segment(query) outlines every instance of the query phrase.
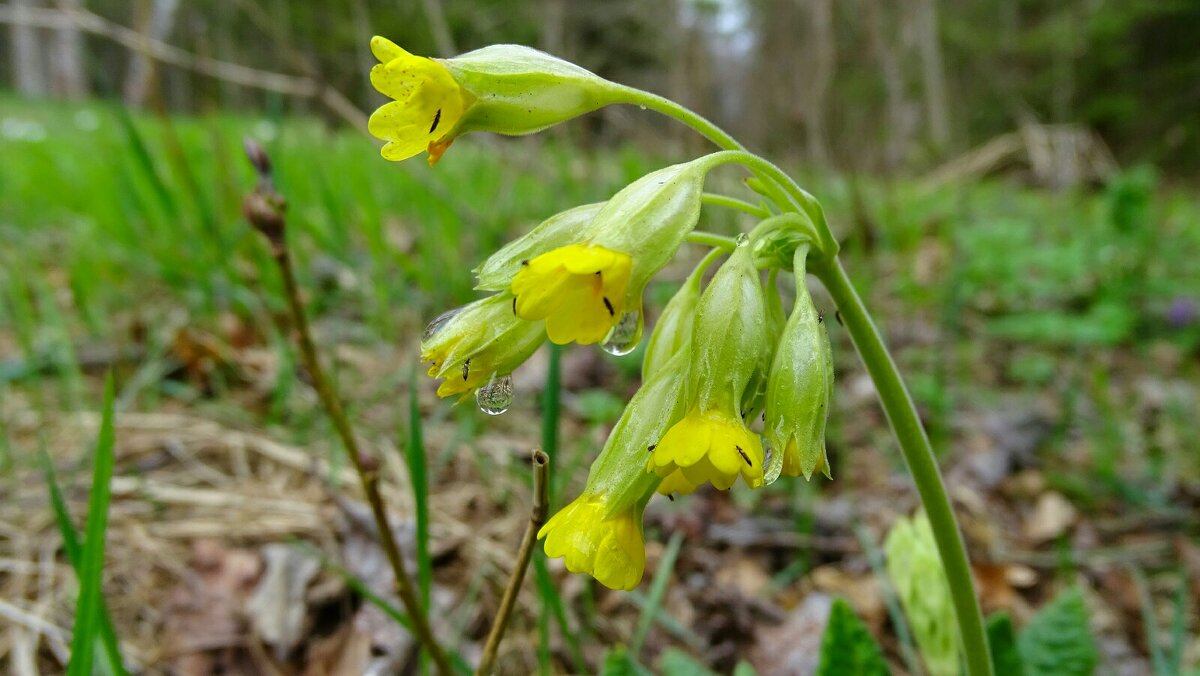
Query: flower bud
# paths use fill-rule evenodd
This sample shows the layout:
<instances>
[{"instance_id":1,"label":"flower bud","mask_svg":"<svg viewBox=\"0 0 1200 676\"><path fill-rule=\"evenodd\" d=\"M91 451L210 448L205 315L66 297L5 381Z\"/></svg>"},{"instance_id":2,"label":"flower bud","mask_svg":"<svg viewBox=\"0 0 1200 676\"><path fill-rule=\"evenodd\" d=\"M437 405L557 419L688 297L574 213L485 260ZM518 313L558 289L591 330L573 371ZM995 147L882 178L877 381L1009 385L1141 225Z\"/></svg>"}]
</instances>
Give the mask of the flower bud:
<instances>
[{"instance_id":1,"label":"flower bud","mask_svg":"<svg viewBox=\"0 0 1200 676\"><path fill-rule=\"evenodd\" d=\"M691 342L695 313L700 299L701 283L704 272L716 257L710 253L693 271L663 309L648 342L643 360L642 375L643 381L648 381L678 353L689 353Z\"/></svg>"},{"instance_id":2,"label":"flower bud","mask_svg":"<svg viewBox=\"0 0 1200 676\"><path fill-rule=\"evenodd\" d=\"M774 473L810 478L815 470L830 476L825 447L825 428L833 387L833 366L831 348L824 324L813 303L805 278L806 247L796 251L794 272L797 290L795 304L776 349L767 385L765 434L773 449L772 467L768 469L768 476Z\"/></svg>"},{"instance_id":3,"label":"flower bud","mask_svg":"<svg viewBox=\"0 0 1200 676\"><path fill-rule=\"evenodd\" d=\"M741 244L720 268L701 297L694 325L692 345L692 368L689 382L694 401L703 409L726 407L740 414L745 390L764 354L770 351L769 322L767 303L749 245Z\"/></svg>"},{"instance_id":4,"label":"flower bud","mask_svg":"<svg viewBox=\"0 0 1200 676\"><path fill-rule=\"evenodd\" d=\"M591 575L608 588L632 590L642 578L645 562L642 517L644 509L659 483L659 477L645 470L646 453L681 413L683 398L678 383L686 366L686 355L680 354L670 360L654 378L647 380L635 395L610 435L604 448L590 468L588 480L582 494L550 519L537 535L545 540L545 554L553 558L562 557L569 571Z\"/></svg>"},{"instance_id":5,"label":"flower bud","mask_svg":"<svg viewBox=\"0 0 1200 676\"><path fill-rule=\"evenodd\" d=\"M490 382L494 377L507 375L527 360L545 339L545 332L540 324L519 319L513 313L514 296L500 293L448 312L433 321L426 330L421 347L421 360L431 364L427 374L434 378L445 378L438 390L439 397L446 397L457 394L468 394Z\"/></svg>"},{"instance_id":6,"label":"flower bud","mask_svg":"<svg viewBox=\"0 0 1200 676\"><path fill-rule=\"evenodd\" d=\"M777 285L777 269L772 268L769 273L764 288L767 311L767 332L769 349L762 352L758 363L743 395L742 416L748 423L753 422L763 410L769 374L776 348L786 323L786 319Z\"/></svg>"}]
</instances>

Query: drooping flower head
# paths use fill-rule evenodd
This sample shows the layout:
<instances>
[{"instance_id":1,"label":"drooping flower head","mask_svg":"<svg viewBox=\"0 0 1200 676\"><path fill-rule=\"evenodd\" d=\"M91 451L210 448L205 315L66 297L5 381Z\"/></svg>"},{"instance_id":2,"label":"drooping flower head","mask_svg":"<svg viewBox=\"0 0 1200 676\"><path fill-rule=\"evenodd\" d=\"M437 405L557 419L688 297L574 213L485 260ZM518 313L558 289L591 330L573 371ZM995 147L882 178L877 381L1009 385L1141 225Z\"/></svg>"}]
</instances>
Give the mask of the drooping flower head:
<instances>
[{"instance_id":1,"label":"drooping flower head","mask_svg":"<svg viewBox=\"0 0 1200 676\"><path fill-rule=\"evenodd\" d=\"M671 427L652 452L646 467L665 479L668 488L689 492L703 483L710 483L722 490L730 488L740 475L752 489L763 485L763 448L757 434L748 429L742 417L743 396L764 352L770 349L766 302L749 246L738 247L718 271L701 297L694 322L690 353L690 372L687 381L688 409L683 418Z\"/></svg>"},{"instance_id":2,"label":"drooping flower head","mask_svg":"<svg viewBox=\"0 0 1200 676\"><path fill-rule=\"evenodd\" d=\"M512 308L514 298L507 294L497 294L448 312L434 320L425 331L421 347L421 361L430 363L428 376L444 379L437 391L440 397L471 393L500 376L507 375L529 358L545 338L544 330L538 323L521 320L513 315Z\"/></svg>"},{"instance_id":3,"label":"drooping flower head","mask_svg":"<svg viewBox=\"0 0 1200 676\"><path fill-rule=\"evenodd\" d=\"M807 286L805 259L808 247L800 247L795 254L794 273L796 285L796 300L775 354L767 384L765 419L766 425L765 434L776 454L772 464L785 475L810 477L817 470L829 476L824 437L833 384L833 367L831 349L825 326L814 305Z\"/></svg>"},{"instance_id":4,"label":"drooping flower head","mask_svg":"<svg viewBox=\"0 0 1200 676\"><path fill-rule=\"evenodd\" d=\"M576 219L592 211L593 204L560 214L498 252L479 268L479 288L495 290L510 289L518 298L516 314L523 319L544 320L551 340L556 343L593 343L610 338L614 327L629 327L629 349L640 339L642 293L649 279L669 262L699 218L705 176L714 163L707 156L688 163L667 167L636 180L598 208L585 224Z\"/></svg>"},{"instance_id":5,"label":"drooping flower head","mask_svg":"<svg viewBox=\"0 0 1200 676\"><path fill-rule=\"evenodd\" d=\"M368 122L369 132L387 142L381 152L386 159L400 161L428 150L430 165L436 162L457 136L476 130L512 135L532 133L620 100L625 88L605 80L580 67L534 49L517 45L493 45L445 60L415 56L379 35L371 40L371 49L380 63L371 70L372 83L378 91L395 100L377 109Z\"/></svg>"},{"instance_id":6,"label":"drooping flower head","mask_svg":"<svg viewBox=\"0 0 1200 676\"><path fill-rule=\"evenodd\" d=\"M687 368L687 355L678 355L653 378L645 382L630 402L589 471L588 481L581 495L552 517L539 532L538 537L545 538L545 554L552 558L562 558L570 572L589 574L611 589L633 589L642 578L645 562L642 516L646 505L659 483L659 477L646 471L644 465L647 450L679 416L684 399L678 384Z\"/></svg>"}]
</instances>

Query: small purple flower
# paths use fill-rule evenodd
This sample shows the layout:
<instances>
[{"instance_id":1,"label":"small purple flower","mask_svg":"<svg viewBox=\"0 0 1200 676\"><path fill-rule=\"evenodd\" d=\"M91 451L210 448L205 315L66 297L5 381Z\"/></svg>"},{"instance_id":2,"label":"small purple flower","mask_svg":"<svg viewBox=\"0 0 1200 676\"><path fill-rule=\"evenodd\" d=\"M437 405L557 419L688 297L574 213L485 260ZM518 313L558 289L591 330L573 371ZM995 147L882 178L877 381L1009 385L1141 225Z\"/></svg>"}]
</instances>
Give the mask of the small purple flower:
<instances>
[{"instance_id":1,"label":"small purple flower","mask_svg":"<svg viewBox=\"0 0 1200 676\"><path fill-rule=\"evenodd\" d=\"M1181 296L1173 299L1167 309L1166 314L1166 318L1169 325L1173 328L1180 329L1185 328L1195 323L1200 316L1200 309L1195 299Z\"/></svg>"}]
</instances>

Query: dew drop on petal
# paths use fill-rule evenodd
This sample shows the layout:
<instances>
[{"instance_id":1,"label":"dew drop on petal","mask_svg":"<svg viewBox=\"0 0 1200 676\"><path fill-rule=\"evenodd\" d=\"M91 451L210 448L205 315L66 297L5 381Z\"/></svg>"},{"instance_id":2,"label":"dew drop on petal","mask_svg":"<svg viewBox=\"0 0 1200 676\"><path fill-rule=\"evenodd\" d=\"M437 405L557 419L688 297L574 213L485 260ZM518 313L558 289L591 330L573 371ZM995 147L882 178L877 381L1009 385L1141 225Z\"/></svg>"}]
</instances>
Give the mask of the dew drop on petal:
<instances>
[{"instance_id":1,"label":"dew drop on petal","mask_svg":"<svg viewBox=\"0 0 1200 676\"><path fill-rule=\"evenodd\" d=\"M429 340L446 324L464 308L460 306L447 311L443 313L430 322L424 330L422 336L423 341Z\"/></svg>"},{"instance_id":2,"label":"dew drop on petal","mask_svg":"<svg viewBox=\"0 0 1200 676\"><path fill-rule=\"evenodd\" d=\"M476 402L480 410L487 415L496 416L505 413L511 405L513 400L513 388L511 375L494 376L487 384L479 388L475 393Z\"/></svg>"},{"instance_id":3,"label":"dew drop on petal","mask_svg":"<svg viewBox=\"0 0 1200 676\"><path fill-rule=\"evenodd\" d=\"M642 338L644 330L644 323L642 314L639 310L625 311L600 346L604 351L616 356L622 356L627 355L634 351Z\"/></svg>"},{"instance_id":4,"label":"dew drop on petal","mask_svg":"<svg viewBox=\"0 0 1200 676\"><path fill-rule=\"evenodd\" d=\"M778 479L781 473L783 465L783 452L777 453L771 444L764 437L763 441L764 453L764 485L770 485Z\"/></svg>"}]
</instances>

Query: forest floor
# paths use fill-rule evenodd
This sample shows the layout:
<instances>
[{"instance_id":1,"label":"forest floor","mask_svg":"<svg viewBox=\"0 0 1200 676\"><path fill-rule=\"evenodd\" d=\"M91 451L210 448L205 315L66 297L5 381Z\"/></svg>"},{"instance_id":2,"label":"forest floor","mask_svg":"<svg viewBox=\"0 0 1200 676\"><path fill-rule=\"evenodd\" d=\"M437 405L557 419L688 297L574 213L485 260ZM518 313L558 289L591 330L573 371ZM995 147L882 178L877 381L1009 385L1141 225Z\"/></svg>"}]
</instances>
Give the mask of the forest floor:
<instances>
[{"instance_id":1,"label":"forest floor","mask_svg":"<svg viewBox=\"0 0 1200 676\"><path fill-rule=\"evenodd\" d=\"M262 244L239 215L240 198L254 183L239 146L246 133L266 142L290 205L291 239L318 342L366 449L381 459L385 494L409 557L416 557L409 398L416 396L426 461L434 630L469 663L476 662L530 511L530 451L544 442L541 405L550 358L545 347L515 375L516 401L498 418L437 398L423 374L411 390L421 326L442 311L472 299L470 269L497 246L561 209L599 199L669 160L630 150L580 152L554 142L461 139L432 171L422 161L389 166L365 138L310 122L230 117L129 119L121 110L100 105L50 106L0 99L6 158L0 167L0 598L0 672L59 672L67 653L77 586L49 500L40 454L49 453L77 524L85 514L104 373L117 380L116 459L103 591L127 660L145 673L384 673L412 658L412 638L369 598L388 595L389 575L358 488L289 339L279 281ZM986 614L1006 611L1019 629L1065 589L1081 590L1103 674L1163 676L1200 668L1200 517L1200 202L1144 169L1131 169L1104 186L1052 191L1026 186L1016 174L925 192L919 184L800 172L844 242L846 266L878 318L930 432L964 530ZM838 378L828 437L833 480L782 480L758 492L705 490L673 501L654 498L646 512L647 575L637 592L615 593L536 556L501 654L500 673L597 672L612 645L635 645L637 659L667 673L688 656L723 674L744 660L762 674L813 673L832 599L845 598L881 642L896 674L914 667L889 607L891 585L876 560L889 527L919 504L867 378L845 332L829 320ZM562 351L562 406L552 480L552 511L578 494L589 465L637 384L641 350L620 358L577 346ZM646 296L651 321L689 268L671 264ZM659 608L649 590L673 539L681 539ZM747 224L719 211L704 216L704 229L727 233ZM708 187L748 196L731 174ZM836 319L830 301L814 281L817 306ZM636 627L654 617L643 643Z\"/></svg>"}]
</instances>

